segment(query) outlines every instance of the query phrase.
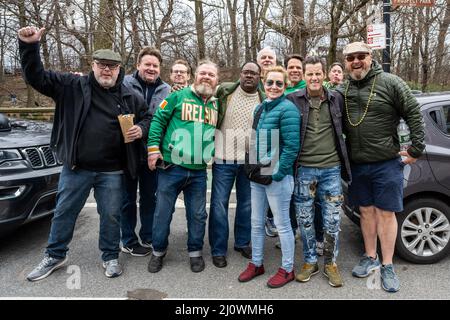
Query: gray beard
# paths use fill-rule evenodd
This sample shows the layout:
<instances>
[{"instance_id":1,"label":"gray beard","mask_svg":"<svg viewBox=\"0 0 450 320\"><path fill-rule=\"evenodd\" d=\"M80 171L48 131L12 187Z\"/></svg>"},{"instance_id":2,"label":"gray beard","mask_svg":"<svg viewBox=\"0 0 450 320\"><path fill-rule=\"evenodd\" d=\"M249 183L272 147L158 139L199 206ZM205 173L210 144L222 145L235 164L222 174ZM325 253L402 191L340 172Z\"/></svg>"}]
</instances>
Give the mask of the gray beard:
<instances>
[{"instance_id":1,"label":"gray beard","mask_svg":"<svg viewBox=\"0 0 450 320\"><path fill-rule=\"evenodd\" d=\"M115 83L116 82L112 79L108 80L103 80L99 78L100 79L96 79L97 81L100 85L101 86L106 89L108 89L114 87Z\"/></svg>"},{"instance_id":2,"label":"gray beard","mask_svg":"<svg viewBox=\"0 0 450 320\"><path fill-rule=\"evenodd\" d=\"M210 86L202 84L198 84L194 85L194 88L197 93L202 96L209 97L213 95L214 91Z\"/></svg>"},{"instance_id":3,"label":"gray beard","mask_svg":"<svg viewBox=\"0 0 450 320\"><path fill-rule=\"evenodd\" d=\"M362 71L360 75L358 76L354 76L353 73L349 73L350 77L355 80L360 80L365 78L368 73L369 73L370 69L368 70L366 70Z\"/></svg>"}]
</instances>

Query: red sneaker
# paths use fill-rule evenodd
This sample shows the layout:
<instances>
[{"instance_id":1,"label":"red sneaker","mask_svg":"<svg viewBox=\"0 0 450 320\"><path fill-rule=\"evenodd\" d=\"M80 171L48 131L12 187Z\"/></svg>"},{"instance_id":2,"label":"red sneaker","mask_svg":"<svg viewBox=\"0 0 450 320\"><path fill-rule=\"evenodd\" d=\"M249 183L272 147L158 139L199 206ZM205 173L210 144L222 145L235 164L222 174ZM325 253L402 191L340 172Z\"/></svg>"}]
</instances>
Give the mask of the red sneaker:
<instances>
[{"instance_id":1,"label":"red sneaker","mask_svg":"<svg viewBox=\"0 0 450 320\"><path fill-rule=\"evenodd\" d=\"M268 287L273 288L278 288L283 286L289 282L294 280L295 278L294 270L293 270L289 273L282 268L279 268L277 273L273 276L271 277L267 283Z\"/></svg>"},{"instance_id":2,"label":"red sneaker","mask_svg":"<svg viewBox=\"0 0 450 320\"><path fill-rule=\"evenodd\" d=\"M245 271L242 272L238 278L239 281L242 282L246 282L251 280L257 276L264 274L265 270L264 271L264 266L262 265L258 267L254 265L254 264L250 262L247 267Z\"/></svg>"}]
</instances>

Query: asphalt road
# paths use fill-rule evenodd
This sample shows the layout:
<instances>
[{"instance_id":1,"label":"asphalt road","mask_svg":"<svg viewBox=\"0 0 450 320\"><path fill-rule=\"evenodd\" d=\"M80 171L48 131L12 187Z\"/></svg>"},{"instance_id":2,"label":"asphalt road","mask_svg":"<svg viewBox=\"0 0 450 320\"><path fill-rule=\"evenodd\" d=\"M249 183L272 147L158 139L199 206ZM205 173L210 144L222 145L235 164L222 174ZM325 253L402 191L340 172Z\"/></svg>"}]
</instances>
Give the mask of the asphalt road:
<instances>
[{"instance_id":1,"label":"asphalt road","mask_svg":"<svg viewBox=\"0 0 450 320\"><path fill-rule=\"evenodd\" d=\"M176 209L172 223L169 250L164 262L164 267L159 273L153 274L147 272L148 257L133 257L122 253L119 258L124 267L124 275L110 280L104 276L98 246L98 216L96 212L95 203L89 202L79 216L73 240L70 246L69 259L66 266L42 281L31 283L26 280L26 275L39 263L42 258L50 226L50 219L46 219L26 225L12 235L0 240L0 297L39 298L53 297L60 298L66 297L70 298L167 299L450 299L450 256L435 265L414 265L396 257L394 262L401 281L401 288L398 293L390 294L383 291L377 277L373 276L369 279L356 279L351 276L351 269L357 262L362 251L362 238L359 228L344 216L342 217L340 251L338 263L345 282L342 288L332 288L321 273L316 275L307 283L292 282L280 289L271 289L266 286L267 279L278 270L281 259L280 251L274 247L277 238L266 238L265 255L265 264L266 274L244 284L237 282L238 275L246 266L249 261L233 250L232 234L229 242L228 267L219 270L212 264L207 236L205 240L204 255L206 263L205 271L196 274L190 271L186 243L187 238L184 209ZM299 269L301 261L301 244L297 244L295 270ZM230 213L230 221L234 215L234 208ZM322 259L318 262L323 265Z\"/></svg>"}]
</instances>

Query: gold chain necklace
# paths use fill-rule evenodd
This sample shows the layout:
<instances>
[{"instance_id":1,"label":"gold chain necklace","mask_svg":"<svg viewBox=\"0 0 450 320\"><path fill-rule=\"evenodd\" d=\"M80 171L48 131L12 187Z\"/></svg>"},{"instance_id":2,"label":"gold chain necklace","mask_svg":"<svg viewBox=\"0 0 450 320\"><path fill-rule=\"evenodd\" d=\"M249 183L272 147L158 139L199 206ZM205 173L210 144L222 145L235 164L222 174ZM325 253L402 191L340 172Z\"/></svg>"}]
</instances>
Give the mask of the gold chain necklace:
<instances>
[{"instance_id":1,"label":"gold chain necklace","mask_svg":"<svg viewBox=\"0 0 450 320\"><path fill-rule=\"evenodd\" d=\"M369 106L374 95L373 93L377 76L375 76L372 85L365 110L361 118L357 123L353 123L350 118L348 107L348 105L347 96L350 83L350 81L348 82L344 95L345 105L347 116L348 121L351 126L356 127L360 125L362 123L366 116L369 108Z\"/></svg>"}]
</instances>

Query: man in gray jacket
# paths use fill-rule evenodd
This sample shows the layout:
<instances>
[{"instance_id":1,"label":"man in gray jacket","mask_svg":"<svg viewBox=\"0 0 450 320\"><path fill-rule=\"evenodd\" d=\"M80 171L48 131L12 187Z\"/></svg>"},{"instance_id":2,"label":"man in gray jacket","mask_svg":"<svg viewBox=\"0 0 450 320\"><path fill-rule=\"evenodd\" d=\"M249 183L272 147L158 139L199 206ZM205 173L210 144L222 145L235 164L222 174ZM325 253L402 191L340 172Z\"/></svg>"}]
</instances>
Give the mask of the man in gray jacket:
<instances>
[{"instance_id":1,"label":"man in gray jacket","mask_svg":"<svg viewBox=\"0 0 450 320\"><path fill-rule=\"evenodd\" d=\"M122 208L121 225L121 230L122 252L128 253L134 256L146 256L151 252L153 217L155 209L156 199L157 171L150 171L144 158L140 162L137 178L133 179L128 177L125 181L126 186ZM149 47L145 47L138 53L137 65L137 69L133 74L125 76L124 84L135 92L143 97L148 107L150 115L153 115L161 102L170 93L170 86L160 79L160 68L162 61L161 53L157 49ZM136 206L137 188L138 182L140 191L139 204L139 213L141 225L139 233L140 243L135 232L137 220L137 210Z\"/></svg>"}]
</instances>

